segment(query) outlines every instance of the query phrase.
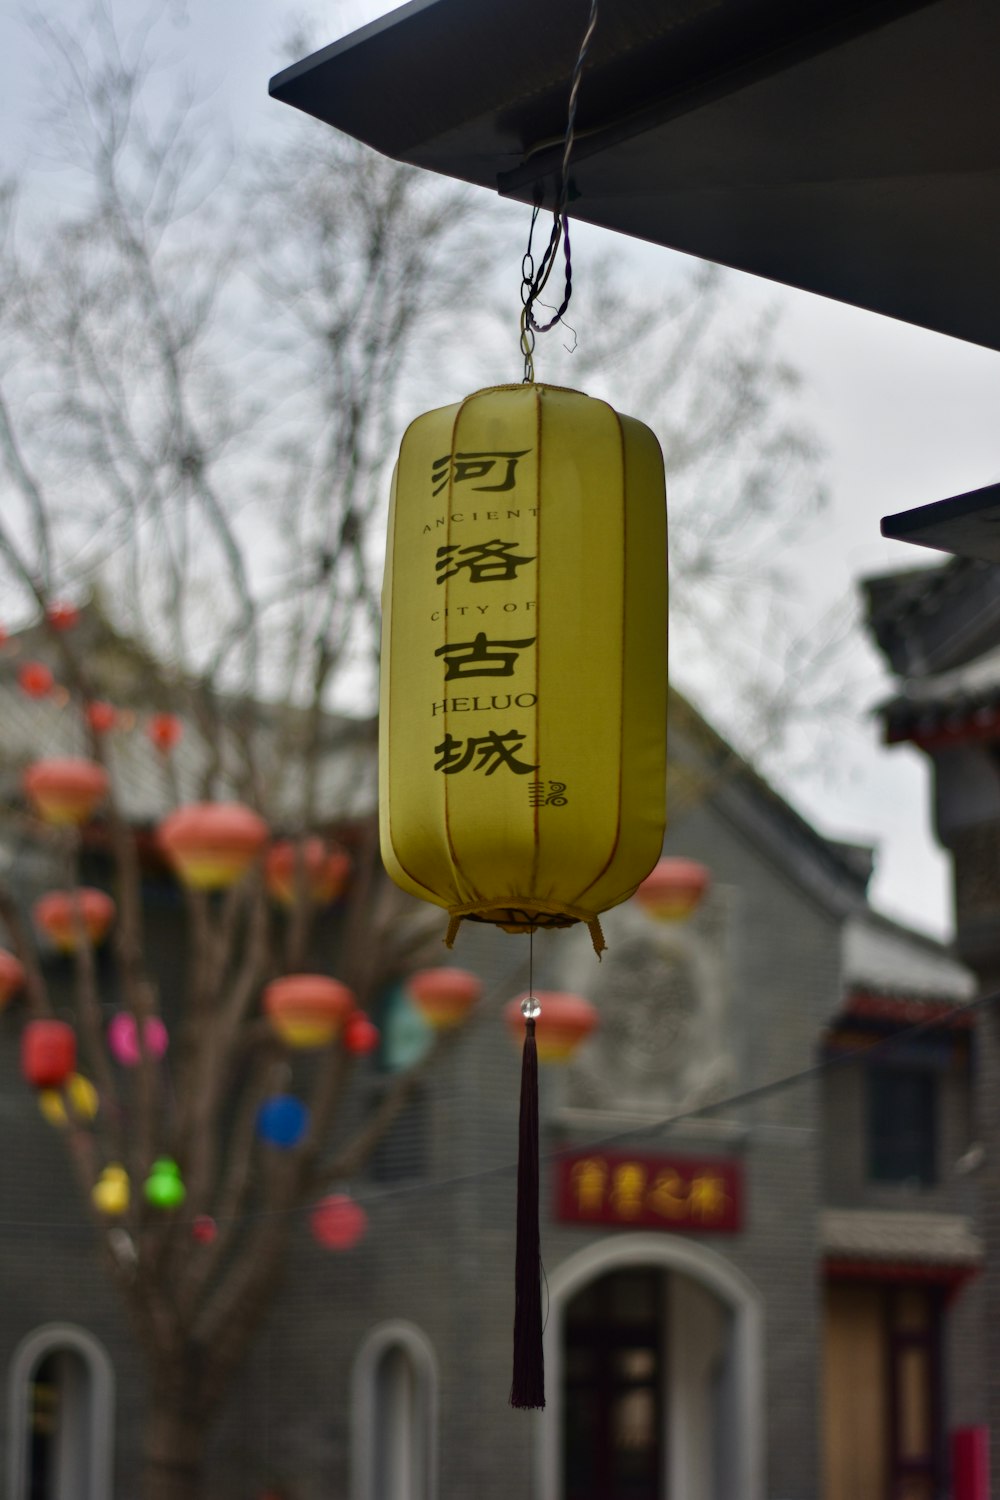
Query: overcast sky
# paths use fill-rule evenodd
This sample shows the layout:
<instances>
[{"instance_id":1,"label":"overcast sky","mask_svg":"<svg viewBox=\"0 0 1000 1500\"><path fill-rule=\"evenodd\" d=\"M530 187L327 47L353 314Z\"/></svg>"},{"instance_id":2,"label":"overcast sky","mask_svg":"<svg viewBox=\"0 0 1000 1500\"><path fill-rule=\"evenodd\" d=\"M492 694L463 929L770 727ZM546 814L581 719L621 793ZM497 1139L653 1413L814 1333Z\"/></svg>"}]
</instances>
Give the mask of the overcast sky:
<instances>
[{"instance_id":1,"label":"overcast sky","mask_svg":"<svg viewBox=\"0 0 1000 1500\"><path fill-rule=\"evenodd\" d=\"M823 527L796 559L811 599L847 611L856 607L855 580L863 574L913 566L935 555L879 538L879 516L977 487L1000 477L996 408L1000 355L802 293L770 288L750 277L739 277L749 302L777 295L784 310L781 339L787 355L806 377L805 405L827 448L832 504ZM856 726L844 733L835 769L811 775L807 767L781 789L824 833L877 844L879 855L872 896L888 912L941 935L951 926L947 869L928 831L929 795L923 758L908 750L879 749L875 722L862 711L887 691L873 652L858 645L858 678L864 683ZM321 15L321 45L392 8L375 0L347 0L317 8L266 0L201 0L181 34L202 82L212 86L234 132L262 137L280 129L288 108L267 99L267 78L285 64L281 44L297 14ZM0 15L0 80L4 117L4 170L11 170L31 147L30 121L44 98L44 77L20 7L8 6ZM671 251L634 246L606 232L583 229L580 243L603 244L628 257L636 275L667 275ZM85 0L48 0L47 13L79 16ZM129 0L119 8L126 15L146 9ZM179 0L170 7L182 19L185 7Z\"/></svg>"}]
</instances>

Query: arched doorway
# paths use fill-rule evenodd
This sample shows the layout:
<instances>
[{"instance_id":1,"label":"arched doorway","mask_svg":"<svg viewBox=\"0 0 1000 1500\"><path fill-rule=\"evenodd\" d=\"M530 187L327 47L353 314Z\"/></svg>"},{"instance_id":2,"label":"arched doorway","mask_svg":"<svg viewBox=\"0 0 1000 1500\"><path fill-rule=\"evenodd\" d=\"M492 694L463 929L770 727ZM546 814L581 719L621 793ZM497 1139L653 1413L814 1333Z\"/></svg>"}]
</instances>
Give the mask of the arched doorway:
<instances>
[{"instance_id":1,"label":"arched doorway","mask_svg":"<svg viewBox=\"0 0 1000 1500\"><path fill-rule=\"evenodd\" d=\"M437 1367L433 1349L423 1332L412 1324L401 1320L380 1325L368 1333L356 1357L352 1374L352 1500L435 1500L437 1489Z\"/></svg>"},{"instance_id":2,"label":"arched doorway","mask_svg":"<svg viewBox=\"0 0 1000 1500\"><path fill-rule=\"evenodd\" d=\"M715 1252L673 1236L635 1234L615 1237L586 1247L549 1274L550 1307L546 1331L547 1410L540 1422L539 1491L543 1500L724 1500L759 1500L763 1493L763 1376L759 1295L745 1277Z\"/></svg>"},{"instance_id":3,"label":"arched doorway","mask_svg":"<svg viewBox=\"0 0 1000 1500\"><path fill-rule=\"evenodd\" d=\"M104 1500L113 1492L112 1463L114 1382L110 1360L100 1343L84 1330L70 1325L52 1325L40 1328L26 1338L16 1350L10 1367L10 1414L9 1491L12 1500Z\"/></svg>"}]
</instances>

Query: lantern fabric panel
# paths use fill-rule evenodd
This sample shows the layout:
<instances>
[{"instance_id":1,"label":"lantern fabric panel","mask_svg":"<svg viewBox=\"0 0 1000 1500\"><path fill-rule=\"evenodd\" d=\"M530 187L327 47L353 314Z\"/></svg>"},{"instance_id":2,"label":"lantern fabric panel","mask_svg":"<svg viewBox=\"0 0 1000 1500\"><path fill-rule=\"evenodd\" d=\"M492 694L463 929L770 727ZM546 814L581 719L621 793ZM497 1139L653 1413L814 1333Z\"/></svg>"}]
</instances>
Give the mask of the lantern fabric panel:
<instances>
[{"instance_id":1,"label":"lantern fabric panel","mask_svg":"<svg viewBox=\"0 0 1000 1500\"><path fill-rule=\"evenodd\" d=\"M660 854L664 818L666 691L666 531L662 460L650 431L581 393L537 385L495 388L417 419L404 438L394 480L385 584L380 775L383 860L402 888L447 908L453 917L470 916L516 930L592 919L631 894Z\"/></svg>"}]
</instances>

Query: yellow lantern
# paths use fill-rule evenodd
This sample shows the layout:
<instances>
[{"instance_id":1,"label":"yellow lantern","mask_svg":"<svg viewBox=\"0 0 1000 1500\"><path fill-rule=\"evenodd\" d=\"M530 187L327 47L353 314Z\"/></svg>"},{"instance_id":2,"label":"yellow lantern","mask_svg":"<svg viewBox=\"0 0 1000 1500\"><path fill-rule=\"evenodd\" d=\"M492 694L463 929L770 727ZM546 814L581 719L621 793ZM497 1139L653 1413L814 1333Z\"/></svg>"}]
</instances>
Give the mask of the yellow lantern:
<instances>
[{"instance_id":1,"label":"yellow lantern","mask_svg":"<svg viewBox=\"0 0 1000 1500\"><path fill-rule=\"evenodd\" d=\"M393 484L383 604L380 791L382 853L388 872L401 888L449 910L449 944L463 918L492 922L513 933L585 921L602 949L598 914L630 897L660 855L665 817L666 633L666 520L662 456L650 429L579 392L535 384L495 387L418 418L404 436Z\"/></svg>"}]
</instances>

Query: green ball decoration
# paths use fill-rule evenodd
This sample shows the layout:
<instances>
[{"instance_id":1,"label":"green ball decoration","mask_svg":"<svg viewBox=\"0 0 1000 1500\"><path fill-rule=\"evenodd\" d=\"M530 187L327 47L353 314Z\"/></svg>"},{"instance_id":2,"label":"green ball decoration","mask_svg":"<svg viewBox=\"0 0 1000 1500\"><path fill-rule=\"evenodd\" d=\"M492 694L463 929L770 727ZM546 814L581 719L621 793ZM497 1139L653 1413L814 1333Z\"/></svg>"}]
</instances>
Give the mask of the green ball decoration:
<instances>
[{"instance_id":1,"label":"green ball decoration","mask_svg":"<svg viewBox=\"0 0 1000 1500\"><path fill-rule=\"evenodd\" d=\"M144 1185L144 1193L147 1201L156 1208L167 1210L179 1207L184 1202L186 1190L182 1181L178 1164L172 1158L160 1158L154 1161L149 1175Z\"/></svg>"}]
</instances>

